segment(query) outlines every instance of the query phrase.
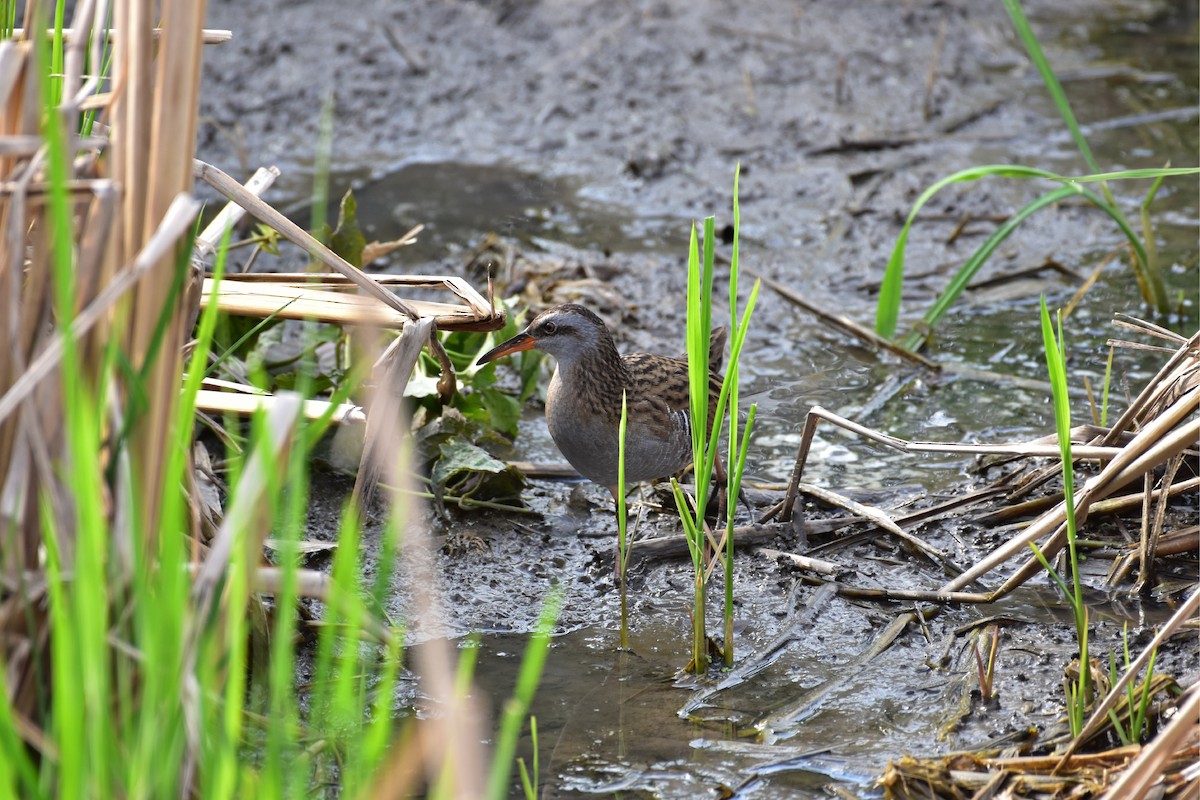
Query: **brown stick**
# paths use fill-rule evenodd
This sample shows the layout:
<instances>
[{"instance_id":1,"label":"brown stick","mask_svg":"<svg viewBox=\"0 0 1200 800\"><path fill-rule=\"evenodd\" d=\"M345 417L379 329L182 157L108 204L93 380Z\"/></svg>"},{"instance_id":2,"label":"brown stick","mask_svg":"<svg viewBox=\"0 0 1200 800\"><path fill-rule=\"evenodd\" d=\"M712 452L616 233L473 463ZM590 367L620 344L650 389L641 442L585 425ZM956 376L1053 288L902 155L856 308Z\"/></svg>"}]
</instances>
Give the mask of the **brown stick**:
<instances>
[{"instance_id":1,"label":"brown stick","mask_svg":"<svg viewBox=\"0 0 1200 800\"><path fill-rule=\"evenodd\" d=\"M834 315L809 302L788 287L772 279L744 268L750 275L760 280L790 302L796 305L830 325L862 341L872 347L889 352L905 360L935 372L941 369L940 365L921 355L908 350L843 315Z\"/></svg>"}]
</instances>

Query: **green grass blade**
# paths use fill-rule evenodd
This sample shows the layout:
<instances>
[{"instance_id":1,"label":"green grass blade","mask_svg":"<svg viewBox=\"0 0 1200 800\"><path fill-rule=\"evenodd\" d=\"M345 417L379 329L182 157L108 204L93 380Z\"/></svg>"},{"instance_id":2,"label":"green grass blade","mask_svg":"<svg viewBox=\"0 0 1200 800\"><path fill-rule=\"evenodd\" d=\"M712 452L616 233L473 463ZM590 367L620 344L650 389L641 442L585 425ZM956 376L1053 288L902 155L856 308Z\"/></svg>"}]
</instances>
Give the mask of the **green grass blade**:
<instances>
[{"instance_id":1,"label":"green grass blade","mask_svg":"<svg viewBox=\"0 0 1200 800\"><path fill-rule=\"evenodd\" d=\"M889 259L880 291L876 315L876 332L885 337L891 338L895 333L902 294L905 249L911 227L921 208L942 189L954 183L973 181L990 176L1057 179L1057 175L1046 171L1033 168L1010 165L984 165L961 170L943 178L933 184L919 195L908 215Z\"/></svg>"},{"instance_id":2,"label":"green grass blade","mask_svg":"<svg viewBox=\"0 0 1200 800\"><path fill-rule=\"evenodd\" d=\"M748 332L749 322L757 301L761 282L756 280L740 322L734 329L730 347L729 367L722 385L715 414L715 421L708 443L705 473L711 476L715 463L715 458L718 451L718 442L727 406L732 409L730 431L731 442L736 440L733 421L737 412L735 401L731 402L730 397L736 398L736 393L740 355ZM736 452L731 449L731 463Z\"/></svg>"},{"instance_id":3,"label":"green grass blade","mask_svg":"<svg viewBox=\"0 0 1200 800\"><path fill-rule=\"evenodd\" d=\"M702 535L698 529L697 522L693 517L682 488L676 479L672 477L671 482L673 496L676 502L677 510L684 527L685 537L693 563L693 569L702 569L703 544Z\"/></svg>"},{"instance_id":4,"label":"green grass blade","mask_svg":"<svg viewBox=\"0 0 1200 800\"><path fill-rule=\"evenodd\" d=\"M973 167L956 172L937 181L919 195L908 215L890 255L881 287L876 312L876 332L890 338L895 335L903 289L904 256L911 227L921 208L943 188L955 183L976 181L988 177L998 177L1020 179L1047 179L1070 187L1084 183L1123 179L1141 179L1200 174L1200 168L1137 169L1069 177L1040 169L1018 165L993 164ZM1115 205L1079 187L1078 192L1102 209L1114 219L1133 247L1138 259L1135 269L1141 269L1147 262L1147 255L1141 241Z\"/></svg>"},{"instance_id":5,"label":"green grass blade","mask_svg":"<svg viewBox=\"0 0 1200 800\"><path fill-rule=\"evenodd\" d=\"M499 800L508 796L508 781L512 771L518 738L540 681L548 652L550 640L562 602L562 590L556 586L548 595L541 612L533 635L524 655L513 696L505 705L496 742L492 766L488 784L488 798Z\"/></svg>"},{"instance_id":6,"label":"green grass blade","mask_svg":"<svg viewBox=\"0 0 1200 800\"><path fill-rule=\"evenodd\" d=\"M739 260L740 238L740 210L739 195L740 163L735 166L735 170L732 205L733 223L733 233L731 246L729 280L729 295L730 317L731 322L737 319Z\"/></svg>"},{"instance_id":7,"label":"green grass blade","mask_svg":"<svg viewBox=\"0 0 1200 800\"><path fill-rule=\"evenodd\" d=\"M687 327L688 339L689 386L694 467L697 491L697 518L702 519L704 515L713 461L707 448L709 408L709 341L711 333L711 302L715 252L715 220L708 216L703 222L704 249L694 262L689 252L689 301ZM719 417L714 427L720 427Z\"/></svg>"},{"instance_id":8,"label":"green grass blade","mask_svg":"<svg viewBox=\"0 0 1200 800\"><path fill-rule=\"evenodd\" d=\"M1150 703L1152 698L1151 689L1157 655L1157 647L1151 653L1147 666L1140 699L1135 706L1130 706L1132 715L1130 728L1133 741L1140 741L1143 729L1146 725Z\"/></svg>"},{"instance_id":9,"label":"green grass blade","mask_svg":"<svg viewBox=\"0 0 1200 800\"><path fill-rule=\"evenodd\" d=\"M37 783L36 774L25 744L17 733L16 723L7 700L10 696L4 670L0 670L0 698L6 698L0 705L0 796L11 797L34 797Z\"/></svg>"},{"instance_id":10,"label":"green grass blade","mask_svg":"<svg viewBox=\"0 0 1200 800\"><path fill-rule=\"evenodd\" d=\"M1093 172L1100 171L1090 148L1079 127L1065 93L1028 22L1018 0L1004 0L1004 5L1013 23L1015 29L1040 75L1053 101L1085 161Z\"/></svg>"},{"instance_id":11,"label":"green grass blade","mask_svg":"<svg viewBox=\"0 0 1200 800\"><path fill-rule=\"evenodd\" d=\"M1029 216L1044 207L1074 195L1076 191L1069 187L1062 187L1039 198L1021 209L1007 220L973 253L956 273L923 317L924 329L912 330L902 345L907 349L916 351L926 340L928 333L949 309L965 289L971 280L992 254L1020 225Z\"/></svg>"},{"instance_id":12,"label":"green grass blade","mask_svg":"<svg viewBox=\"0 0 1200 800\"><path fill-rule=\"evenodd\" d=\"M627 397L623 389L622 394L622 401L618 432L618 480L617 513L619 540L618 544L619 552L618 570L624 576L626 565L627 546L626 535L627 511L625 494L626 478Z\"/></svg>"},{"instance_id":13,"label":"green grass blade","mask_svg":"<svg viewBox=\"0 0 1200 800\"><path fill-rule=\"evenodd\" d=\"M1153 199L1162 181L1168 177L1188 176L1200 173L1200 167L1186 167L1178 168L1164 167L1162 168L1145 168L1115 171L1104 173L1095 173L1082 176L1070 177L1056 176L1056 180L1064 182L1079 183L1105 182L1115 180L1154 179L1155 183L1142 205L1148 205Z\"/></svg>"},{"instance_id":14,"label":"green grass blade","mask_svg":"<svg viewBox=\"0 0 1200 800\"><path fill-rule=\"evenodd\" d=\"M538 743L536 716L530 716L530 735L533 752L532 777L523 759L519 757L517 761L522 789L526 800L537 800L539 760Z\"/></svg>"},{"instance_id":15,"label":"green grass blade","mask_svg":"<svg viewBox=\"0 0 1200 800\"><path fill-rule=\"evenodd\" d=\"M1000 244L1027 218L1035 212L1047 206L1075 195L1082 196L1111 217L1125 235L1141 263L1146 263L1146 253L1138 236L1117 209L1092 192L1072 183L1041 196L1021 209L996 230L971 256L957 272L923 317L924 325L922 329L912 331L903 342L905 349L917 350L926 340L928 333L949 309L974 276Z\"/></svg>"},{"instance_id":16,"label":"green grass blade","mask_svg":"<svg viewBox=\"0 0 1200 800\"><path fill-rule=\"evenodd\" d=\"M103 507L103 476L94 454L102 452L99 406L85 373L74 337L64 337L61 377L62 404L68 461L73 466L63 475L74 512L65 529L58 528L48 497L42 498L44 542L55 563L47 572L59 572L51 582L51 639L55 648L63 647L64 657L53 651L53 687L52 732L58 739L63 796L80 796L71 792L113 791L115 734L108 690L111 668L108 656L109 606L106 567L109 562L109 531ZM61 330L67 330L74 318L76 297L73 250L73 222L67 188L70 156L66 146L64 126L56 110L46 107L41 121L47 150L48 204L55 313ZM43 98L51 97L54 91L44 45L36 47ZM65 563L57 538L74 536L70 563ZM63 569L73 573L70 581L64 580ZM77 784L86 775L91 787Z\"/></svg>"},{"instance_id":17,"label":"green grass blade","mask_svg":"<svg viewBox=\"0 0 1200 800\"><path fill-rule=\"evenodd\" d=\"M727 496L728 511L725 547L725 620L723 661L726 667L732 667L734 662L734 584L735 580L734 559L735 548L734 531L734 513L740 493L750 438L752 434L757 410L757 404L752 404L749 409L740 449L736 456L736 461L732 459L729 474L730 481ZM731 429L737 428L731 424Z\"/></svg>"},{"instance_id":18,"label":"green grass blade","mask_svg":"<svg viewBox=\"0 0 1200 800\"><path fill-rule=\"evenodd\" d=\"M1045 556L1039 545L1035 542L1030 542L1030 548L1034 552L1035 557L1059 587L1063 593L1065 597L1070 598L1071 594L1071 588L1058 574Z\"/></svg>"},{"instance_id":19,"label":"green grass blade","mask_svg":"<svg viewBox=\"0 0 1200 800\"><path fill-rule=\"evenodd\" d=\"M296 298L289 301L260 321L219 354L206 368L204 374L212 377L224 361L241 351L243 345L276 321L280 313L300 298ZM214 283L212 293L213 298L217 297L218 286ZM210 306L216 306L216 303L211 303Z\"/></svg>"},{"instance_id":20,"label":"green grass blade","mask_svg":"<svg viewBox=\"0 0 1200 800\"><path fill-rule=\"evenodd\" d=\"M1066 349L1060 313L1058 317L1057 337L1043 295L1040 306L1042 332L1048 372L1052 388L1056 430L1062 462L1067 539L1072 581L1071 588L1067 595L1075 616L1077 635L1080 651L1079 703L1086 703L1089 677L1087 611L1083 601L1076 536L1076 523L1072 445L1070 437L1071 419L1066 370Z\"/></svg>"},{"instance_id":21,"label":"green grass blade","mask_svg":"<svg viewBox=\"0 0 1200 800\"><path fill-rule=\"evenodd\" d=\"M707 350L707 344L703 341L702 322L702 309L703 301L699 241L696 229L694 224L690 232L688 264L687 319L686 333L689 370L690 410L693 423L691 427L693 450L696 465L702 463L702 453L704 433L704 426L695 424L697 420L704 419L707 407L707 393L700 390L707 382L707 361L701 365L701 352Z\"/></svg>"},{"instance_id":22,"label":"green grass blade","mask_svg":"<svg viewBox=\"0 0 1200 800\"><path fill-rule=\"evenodd\" d=\"M618 435L618 474L616 503L617 509L618 536L616 564L620 595L620 627L619 640L621 649L629 649L628 625L627 588L626 582L629 544L627 537L627 506L625 493L626 481L627 396L623 389Z\"/></svg>"}]
</instances>

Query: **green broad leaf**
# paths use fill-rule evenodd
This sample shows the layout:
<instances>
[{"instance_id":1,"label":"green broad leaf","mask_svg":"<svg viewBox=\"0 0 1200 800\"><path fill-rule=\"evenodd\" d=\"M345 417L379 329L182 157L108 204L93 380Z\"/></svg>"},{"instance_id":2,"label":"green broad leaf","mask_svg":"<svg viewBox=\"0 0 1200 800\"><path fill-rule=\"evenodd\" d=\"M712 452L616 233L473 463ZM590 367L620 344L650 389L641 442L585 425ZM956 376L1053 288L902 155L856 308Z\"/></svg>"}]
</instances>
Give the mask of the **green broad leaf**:
<instances>
[{"instance_id":1,"label":"green broad leaf","mask_svg":"<svg viewBox=\"0 0 1200 800\"><path fill-rule=\"evenodd\" d=\"M522 403L534 395L539 390L539 378L544 357L539 351L529 350L519 354L519 365L518 369L521 387L519 399Z\"/></svg>"},{"instance_id":2,"label":"green broad leaf","mask_svg":"<svg viewBox=\"0 0 1200 800\"><path fill-rule=\"evenodd\" d=\"M484 429L476 433L472 440L477 446L481 446L490 453L502 452L511 447L511 440L500 432L493 430Z\"/></svg>"},{"instance_id":3,"label":"green broad leaf","mask_svg":"<svg viewBox=\"0 0 1200 800\"><path fill-rule=\"evenodd\" d=\"M404 388L404 396L416 398L434 397L438 395L437 385L438 381L438 374L430 375L418 369L413 374Z\"/></svg>"},{"instance_id":4,"label":"green broad leaf","mask_svg":"<svg viewBox=\"0 0 1200 800\"><path fill-rule=\"evenodd\" d=\"M521 404L517 398L490 387L485 387L476 392L488 414L493 428L512 437L516 437L521 411Z\"/></svg>"},{"instance_id":5,"label":"green broad leaf","mask_svg":"<svg viewBox=\"0 0 1200 800\"><path fill-rule=\"evenodd\" d=\"M460 497L493 500L518 498L525 482L522 474L502 461L493 457L482 448L460 439L452 439L441 444L439 450L441 457L433 467L430 478L438 495L448 494Z\"/></svg>"},{"instance_id":6,"label":"green broad leaf","mask_svg":"<svg viewBox=\"0 0 1200 800\"><path fill-rule=\"evenodd\" d=\"M498 473L508 468L505 462L495 458L478 446L461 440L451 440L443 443L439 448L441 458L432 471L431 476L435 483L443 484L457 473L464 471Z\"/></svg>"},{"instance_id":7,"label":"green broad leaf","mask_svg":"<svg viewBox=\"0 0 1200 800\"><path fill-rule=\"evenodd\" d=\"M347 190L340 203L337 227L332 232L328 232L328 225L324 226L328 239L330 249L349 263L357 267L362 267L362 254L367 242L357 220L357 206L352 190ZM317 238L325 239L324 235Z\"/></svg>"},{"instance_id":8,"label":"green broad leaf","mask_svg":"<svg viewBox=\"0 0 1200 800\"><path fill-rule=\"evenodd\" d=\"M469 437L470 424L461 412L453 408L444 408L440 414L425 424L421 425L414 432L414 439L427 463L438 457L440 445L450 441L457 437Z\"/></svg>"},{"instance_id":9,"label":"green broad leaf","mask_svg":"<svg viewBox=\"0 0 1200 800\"><path fill-rule=\"evenodd\" d=\"M496 369L496 362L490 362L472 371L469 380L469 384L476 389L481 389L492 386L497 382ZM459 373L461 379L462 373Z\"/></svg>"}]
</instances>

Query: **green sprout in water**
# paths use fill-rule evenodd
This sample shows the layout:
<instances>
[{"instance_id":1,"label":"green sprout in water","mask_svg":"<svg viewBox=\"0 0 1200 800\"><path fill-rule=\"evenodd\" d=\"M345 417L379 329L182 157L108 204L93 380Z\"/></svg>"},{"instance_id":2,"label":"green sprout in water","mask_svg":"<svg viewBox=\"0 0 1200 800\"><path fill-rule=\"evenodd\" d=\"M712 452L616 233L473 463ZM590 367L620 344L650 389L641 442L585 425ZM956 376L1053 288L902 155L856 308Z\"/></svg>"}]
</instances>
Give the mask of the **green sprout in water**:
<instances>
[{"instance_id":1,"label":"green sprout in water","mask_svg":"<svg viewBox=\"0 0 1200 800\"><path fill-rule=\"evenodd\" d=\"M1068 688L1068 715L1073 735L1078 735L1086 717L1086 707L1091 696L1087 609L1084 603L1079 567L1072 453L1070 408L1066 371L1065 338L1063 334L1061 314L1058 318L1057 337L1048 311L1044 296L1041 300L1041 321L1048 371L1052 388L1056 428L1063 467L1064 497L1069 566L1072 582L1069 587L1052 567L1045 555L1034 541L1029 544L1038 560L1063 591L1073 611L1079 650L1079 676Z\"/></svg>"},{"instance_id":2,"label":"green sprout in water","mask_svg":"<svg viewBox=\"0 0 1200 800\"><path fill-rule=\"evenodd\" d=\"M723 659L727 665L733 662L733 550L732 521L740 491L750 433L757 408L750 407L746 428L739 437L737 397L738 363L759 289L757 281L739 322L737 315L737 278L740 213L737 201L738 175L735 171L734 198L734 244L729 277L730 323L734 325L729 365L721 384L715 410L709 410L711 314L715 256L715 220L711 217L704 219L702 259L695 225L691 232L688 263L687 330L691 424L696 495L694 510L677 481L672 480L672 489L692 560L693 588L691 643L691 669L699 675L707 669L709 658L705 618L707 582L712 566L707 560L708 545L712 543L712 559L724 558L725 578L724 628L725 636ZM718 443L727 411L730 422L729 463L726 486L726 529L722 542L714 542L705 520L710 485L719 455Z\"/></svg>"}]
</instances>

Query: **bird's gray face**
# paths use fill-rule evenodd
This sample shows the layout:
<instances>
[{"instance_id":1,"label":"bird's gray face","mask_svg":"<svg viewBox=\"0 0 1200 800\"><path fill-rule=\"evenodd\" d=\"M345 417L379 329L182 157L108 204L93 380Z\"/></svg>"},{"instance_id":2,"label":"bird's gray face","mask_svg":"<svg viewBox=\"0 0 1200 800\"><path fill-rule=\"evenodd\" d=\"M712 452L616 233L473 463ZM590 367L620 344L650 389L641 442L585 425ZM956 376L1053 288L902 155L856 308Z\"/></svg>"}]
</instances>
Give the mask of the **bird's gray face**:
<instances>
[{"instance_id":1,"label":"bird's gray face","mask_svg":"<svg viewBox=\"0 0 1200 800\"><path fill-rule=\"evenodd\" d=\"M556 308L544 312L533 320L526 331L534 340L533 346L553 356L561 362L570 362L578 359L595 349L603 333L603 324L597 319L590 318L569 308Z\"/></svg>"},{"instance_id":2,"label":"bird's gray face","mask_svg":"<svg viewBox=\"0 0 1200 800\"><path fill-rule=\"evenodd\" d=\"M486 363L500 357L524 350L536 348L554 356L560 363L570 364L597 350L602 342L610 339L603 322L591 312L581 306L569 304L550 309L537 316L524 331L493 349L479 359L479 363Z\"/></svg>"}]
</instances>

